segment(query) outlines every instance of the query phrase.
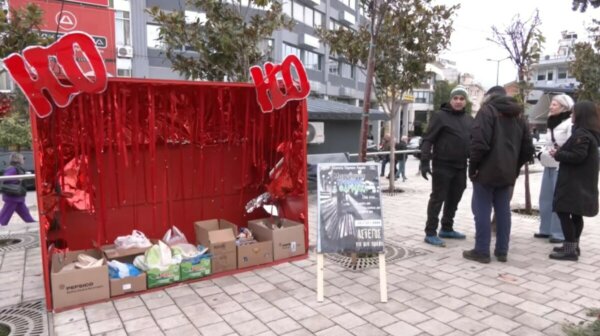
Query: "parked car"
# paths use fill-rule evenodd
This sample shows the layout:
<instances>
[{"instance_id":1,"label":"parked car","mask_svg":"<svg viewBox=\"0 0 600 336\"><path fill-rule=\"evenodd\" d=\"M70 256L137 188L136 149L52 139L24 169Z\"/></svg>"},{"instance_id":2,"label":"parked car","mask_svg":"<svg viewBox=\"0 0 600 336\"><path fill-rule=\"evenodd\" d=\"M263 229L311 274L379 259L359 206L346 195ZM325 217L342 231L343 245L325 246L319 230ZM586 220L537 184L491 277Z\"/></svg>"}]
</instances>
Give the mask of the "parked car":
<instances>
[{"instance_id":1,"label":"parked car","mask_svg":"<svg viewBox=\"0 0 600 336\"><path fill-rule=\"evenodd\" d=\"M35 174L35 167L33 155L33 151L22 151L20 152L24 157L24 163L23 167L27 173ZM9 166L10 162L10 155L14 152L6 152L2 151L4 152L0 152L0 175L4 175L4 170ZM35 179L27 179L23 180L24 186L29 190L35 190Z\"/></svg>"},{"instance_id":2,"label":"parked car","mask_svg":"<svg viewBox=\"0 0 600 336\"><path fill-rule=\"evenodd\" d=\"M410 150L420 150L420 149L422 142L422 137L420 136L413 136L409 141L409 142L407 145L407 149ZM418 159L420 159L421 156L420 153L413 153L413 156Z\"/></svg>"}]
</instances>

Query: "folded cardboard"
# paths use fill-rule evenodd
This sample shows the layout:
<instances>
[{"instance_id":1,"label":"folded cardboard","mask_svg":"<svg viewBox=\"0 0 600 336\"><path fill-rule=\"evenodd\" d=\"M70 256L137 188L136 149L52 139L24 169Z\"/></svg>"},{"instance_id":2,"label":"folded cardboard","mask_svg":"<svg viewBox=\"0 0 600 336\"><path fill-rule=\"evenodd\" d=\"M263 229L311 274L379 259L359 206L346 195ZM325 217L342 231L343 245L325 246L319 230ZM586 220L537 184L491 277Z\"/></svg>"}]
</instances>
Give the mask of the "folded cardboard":
<instances>
[{"instance_id":1,"label":"folded cardboard","mask_svg":"<svg viewBox=\"0 0 600 336\"><path fill-rule=\"evenodd\" d=\"M197 243L207 247L212 255L212 273L216 273L236 269L237 267L237 250L235 242L235 235L238 230L237 225L222 219L209 219L211 220L198 221L194 223Z\"/></svg>"},{"instance_id":2,"label":"folded cardboard","mask_svg":"<svg viewBox=\"0 0 600 336\"><path fill-rule=\"evenodd\" d=\"M105 299L109 299L109 287L108 268L105 261L100 267L84 269L67 269L63 270L64 267L76 261L79 254L86 254L97 259L103 258L101 252L97 250L81 250L68 252L66 254L58 253L52 255L51 276L51 283L53 303L54 309L72 306Z\"/></svg>"},{"instance_id":3,"label":"folded cardboard","mask_svg":"<svg viewBox=\"0 0 600 336\"><path fill-rule=\"evenodd\" d=\"M245 244L237 246L237 253L238 259L237 258L238 268L243 268L263 264L268 263L273 261L273 244L271 240L267 241L256 241L252 243Z\"/></svg>"},{"instance_id":4,"label":"folded cardboard","mask_svg":"<svg viewBox=\"0 0 600 336\"><path fill-rule=\"evenodd\" d=\"M112 297L129 293L143 291L147 289L147 278L145 272L135 277L129 277L121 279L110 279L110 296ZM101 250L107 260L116 260L125 263L133 264L133 260L136 256L144 254L148 248L139 248L119 249L114 245L103 245ZM157 240L153 240L152 243L157 243Z\"/></svg>"},{"instance_id":5,"label":"folded cardboard","mask_svg":"<svg viewBox=\"0 0 600 336\"><path fill-rule=\"evenodd\" d=\"M207 276L211 274L211 254L206 254L202 256L197 260L187 259L183 260L180 267L182 281L199 278Z\"/></svg>"},{"instance_id":6,"label":"folded cardboard","mask_svg":"<svg viewBox=\"0 0 600 336\"><path fill-rule=\"evenodd\" d=\"M147 281L147 288L153 288L168 285L172 283L180 281L180 264L175 264L170 266L165 270L161 270L156 268L152 268L146 271Z\"/></svg>"},{"instance_id":7,"label":"folded cardboard","mask_svg":"<svg viewBox=\"0 0 600 336\"><path fill-rule=\"evenodd\" d=\"M304 224L286 219L263 218L263 219L252 220L248 222L248 227L256 238L261 241L272 241L273 249L273 260L277 260L302 255L306 253L305 239L304 234ZM277 224L282 224L279 228Z\"/></svg>"}]
</instances>

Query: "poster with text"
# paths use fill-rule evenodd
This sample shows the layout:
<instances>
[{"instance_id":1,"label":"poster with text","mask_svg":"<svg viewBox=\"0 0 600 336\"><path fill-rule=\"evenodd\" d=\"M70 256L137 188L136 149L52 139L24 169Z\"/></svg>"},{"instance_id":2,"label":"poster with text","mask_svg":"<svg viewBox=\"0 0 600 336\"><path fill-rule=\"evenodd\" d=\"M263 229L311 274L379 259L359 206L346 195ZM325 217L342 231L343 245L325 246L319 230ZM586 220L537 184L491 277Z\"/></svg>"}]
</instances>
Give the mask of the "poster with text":
<instances>
[{"instance_id":1,"label":"poster with text","mask_svg":"<svg viewBox=\"0 0 600 336\"><path fill-rule=\"evenodd\" d=\"M319 163L317 172L318 212L317 253L374 253L383 251L384 243L380 188L379 184L378 165L374 163Z\"/></svg>"}]
</instances>

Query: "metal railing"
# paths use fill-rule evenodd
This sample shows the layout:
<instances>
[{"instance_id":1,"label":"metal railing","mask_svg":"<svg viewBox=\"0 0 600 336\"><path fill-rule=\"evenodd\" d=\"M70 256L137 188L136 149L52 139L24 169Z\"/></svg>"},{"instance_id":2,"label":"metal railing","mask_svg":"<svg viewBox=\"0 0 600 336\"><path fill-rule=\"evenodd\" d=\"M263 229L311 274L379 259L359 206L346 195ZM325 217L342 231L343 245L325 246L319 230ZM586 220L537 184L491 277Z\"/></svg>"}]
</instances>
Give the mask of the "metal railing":
<instances>
[{"instance_id":1,"label":"metal railing","mask_svg":"<svg viewBox=\"0 0 600 336\"><path fill-rule=\"evenodd\" d=\"M409 154L418 153L422 152L418 149L413 149L415 150L402 150L394 151L394 154ZM379 151L377 152L368 152L367 151L366 156L375 156L382 155L391 154L391 151ZM360 155L357 153L348 153L347 155L350 157L357 157Z\"/></svg>"},{"instance_id":2,"label":"metal railing","mask_svg":"<svg viewBox=\"0 0 600 336\"><path fill-rule=\"evenodd\" d=\"M9 180L22 180L33 179L35 178L35 174L25 174L21 175L14 175L4 176L0 176L0 181Z\"/></svg>"}]
</instances>

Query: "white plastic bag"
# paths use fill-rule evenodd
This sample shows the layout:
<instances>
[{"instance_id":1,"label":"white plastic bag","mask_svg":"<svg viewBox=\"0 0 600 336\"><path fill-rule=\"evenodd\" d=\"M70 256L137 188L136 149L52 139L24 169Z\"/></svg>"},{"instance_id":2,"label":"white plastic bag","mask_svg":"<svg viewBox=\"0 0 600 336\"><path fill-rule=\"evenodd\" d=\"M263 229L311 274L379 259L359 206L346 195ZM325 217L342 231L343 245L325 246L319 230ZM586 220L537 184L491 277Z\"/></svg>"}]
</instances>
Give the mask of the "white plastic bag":
<instances>
[{"instance_id":1,"label":"white plastic bag","mask_svg":"<svg viewBox=\"0 0 600 336\"><path fill-rule=\"evenodd\" d=\"M167 231L163 237L162 241L168 245L171 246L178 244L188 244L188 242L184 234L175 226L168 230Z\"/></svg>"},{"instance_id":2,"label":"white plastic bag","mask_svg":"<svg viewBox=\"0 0 600 336\"><path fill-rule=\"evenodd\" d=\"M131 235L117 237L114 242L117 249L141 248L146 248L151 246L152 244L142 232L137 230L133 230Z\"/></svg>"}]
</instances>

